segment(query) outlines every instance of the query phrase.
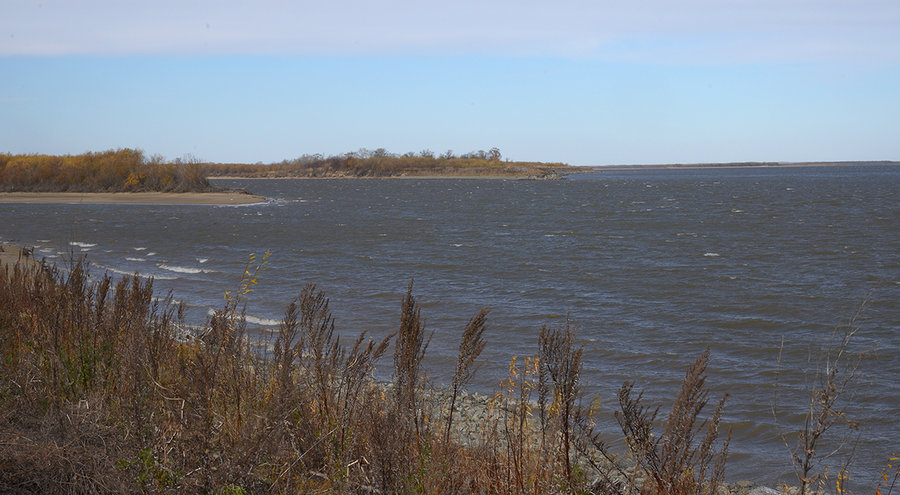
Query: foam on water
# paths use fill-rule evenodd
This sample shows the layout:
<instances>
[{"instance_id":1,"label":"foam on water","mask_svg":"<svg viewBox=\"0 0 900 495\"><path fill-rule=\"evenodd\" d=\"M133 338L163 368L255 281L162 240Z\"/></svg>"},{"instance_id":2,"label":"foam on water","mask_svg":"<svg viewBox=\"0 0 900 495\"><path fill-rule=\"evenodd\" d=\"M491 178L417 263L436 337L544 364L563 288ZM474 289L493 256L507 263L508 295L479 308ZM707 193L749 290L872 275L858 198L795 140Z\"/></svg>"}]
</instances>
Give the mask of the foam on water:
<instances>
[{"instance_id":1,"label":"foam on water","mask_svg":"<svg viewBox=\"0 0 900 495\"><path fill-rule=\"evenodd\" d=\"M267 318L258 317L251 315L245 315L245 318L248 323L265 326L276 326L280 325L281 321Z\"/></svg>"},{"instance_id":2,"label":"foam on water","mask_svg":"<svg viewBox=\"0 0 900 495\"><path fill-rule=\"evenodd\" d=\"M74 241L70 241L68 245L76 246L81 248L84 250L88 250L85 248L91 248L96 246L98 244L92 243L87 243Z\"/></svg>"},{"instance_id":3,"label":"foam on water","mask_svg":"<svg viewBox=\"0 0 900 495\"><path fill-rule=\"evenodd\" d=\"M162 269L178 273L192 274L207 273L211 273L211 270L206 270L197 268L185 267L174 265L163 264L159 264L158 267Z\"/></svg>"},{"instance_id":4,"label":"foam on water","mask_svg":"<svg viewBox=\"0 0 900 495\"><path fill-rule=\"evenodd\" d=\"M94 265L104 271L118 274L123 275L132 276L136 274L140 277L147 279L152 278L160 280L176 280L178 277L162 275L157 275L138 272L132 271L123 270L95 263Z\"/></svg>"},{"instance_id":5,"label":"foam on water","mask_svg":"<svg viewBox=\"0 0 900 495\"><path fill-rule=\"evenodd\" d=\"M243 315L246 322L251 324L263 326L277 326L281 324L281 321L252 315ZM209 308L207 314L210 316L214 315L217 311L215 309Z\"/></svg>"},{"instance_id":6,"label":"foam on water","mask_svg":"<svg viewBox=\"0 0 900 495\"><path fill-rule=\"evenodd\" d=\"M215 207L224 208L237 208L252 207L265 206L270 204L274 204L277 202L274 200L266 200L266 201L244 204L230 204L214 205Z\"/></svg>"}]
</instances>

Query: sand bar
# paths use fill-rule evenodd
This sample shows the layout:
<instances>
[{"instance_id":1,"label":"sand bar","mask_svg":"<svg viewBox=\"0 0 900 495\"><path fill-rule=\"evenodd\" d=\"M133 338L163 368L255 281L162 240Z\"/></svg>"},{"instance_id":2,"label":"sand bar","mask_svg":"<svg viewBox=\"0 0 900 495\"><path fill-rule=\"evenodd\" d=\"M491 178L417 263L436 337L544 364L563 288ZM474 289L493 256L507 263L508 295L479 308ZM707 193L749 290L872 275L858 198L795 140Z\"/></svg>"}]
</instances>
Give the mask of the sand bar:
<instances>
[{"instance_id":1,"label":"sand bar","mask_svg":"<svg viewBox=\"0 0 900 495\"><path fill-rule=\"evenodd\" d=\"M40 262L33 257L30 252L24 250L19 246L11 244L0 244L0 270L5 270L10 269L18 263L24 263L25 267L32 266L39 266Z\"/></svg>"},{"instance_id":2,"label":"sand bar","mask_svg":"<svg viewBox=\"0 0 900 495\"><path fill-rule=\"evenodd\" d=\"M260 203L267 202L263 196L232 192L188 193L138 192L109 193L53 192L9 192L0 194L0 203L31 203L54 204L162 204L185 205L236 205Z\"/></svg>"}]
</instances>

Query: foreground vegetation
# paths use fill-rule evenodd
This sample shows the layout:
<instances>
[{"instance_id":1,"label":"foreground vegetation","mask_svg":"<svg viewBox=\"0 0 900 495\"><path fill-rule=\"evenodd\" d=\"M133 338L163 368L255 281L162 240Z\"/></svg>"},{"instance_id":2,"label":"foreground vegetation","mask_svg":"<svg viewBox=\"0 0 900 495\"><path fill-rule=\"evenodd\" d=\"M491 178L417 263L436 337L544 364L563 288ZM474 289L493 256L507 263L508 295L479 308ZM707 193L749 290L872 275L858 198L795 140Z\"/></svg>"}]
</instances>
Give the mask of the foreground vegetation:
<instances>
[{"instance_id":1,"label":"foreground vegetation","mask_svg":"<svg viewBox=\"0 0 900 495\"><path fill-rule=\"evenodd\" d=\"M206 172L212 177L218 176L262 178L293 177L361 177L447 176L497 176L543 178L558 178L558 174L572 171L577 169L561 163L520 162L504 161L498 148L493 148L489 151L481 150L458 155L450 151L437 155L429 150L424 150L418 153L392 154L383 149L371 150L364 149L335 156L309 155L268 165L232 164L205 164Z\"/></svg>"},{"instance_id":2,"label":"foreground vegetation","mask_svg":"<svg viewBox=\"0 0 900 495\"><path fill-rule=\"evenodd\" d=\"M166 162L158 155L147 159L141 150L120 149L94 153L59 156L32 154L24 155L0 154L0 191L70 192L137 192L150 191L173 192L205 192L214 190L208 182L201 166L194 160Z\"/></svg>"},{"instance_id":3,"label":"foreground vegetation","mask_svg":"<svg viewBox=\"0 0 900 495\"><path fill-rule=\"evenodd\" d=\"M168 299L154 300L152 282L126 276L116 282L106 275L92 282L83 263L76 263L67 273L22 264L0 271L0 491L59 493L191 492L196 493L533 493L718 494L724 474L729 435L720 438L719 421L725 398L708 411L704 372L709 356L708 348L689 369L667 417L661 420L629 383L620 389L618 418L628 451L619 457L609 453L594 426L595 403L583 401L580 384L582 352L570 327L542 328L535 355L511 362L509 376L500 386L473 435L460 428L463 390L477 367L489 312L482 310L462 330L456 373L442 395L429 388L423 364L429 340L411 284L401 302L398 331L380 341L361 335L350 343L337 337L327 298L309 284L288 306L270 352L252 351L241 310L243 297L253 290L261 260L249 263L240 282L204 327L187 336L180 309ZM380 384L371 377L381 357L392 356L392 381ZM834 403L817 399L813 405L817 417L830 417ZM803 472L813 488L825 488L815 471ZM887 488L898 476L891 470L882 488Z\"/></svg>"}]
</instances>

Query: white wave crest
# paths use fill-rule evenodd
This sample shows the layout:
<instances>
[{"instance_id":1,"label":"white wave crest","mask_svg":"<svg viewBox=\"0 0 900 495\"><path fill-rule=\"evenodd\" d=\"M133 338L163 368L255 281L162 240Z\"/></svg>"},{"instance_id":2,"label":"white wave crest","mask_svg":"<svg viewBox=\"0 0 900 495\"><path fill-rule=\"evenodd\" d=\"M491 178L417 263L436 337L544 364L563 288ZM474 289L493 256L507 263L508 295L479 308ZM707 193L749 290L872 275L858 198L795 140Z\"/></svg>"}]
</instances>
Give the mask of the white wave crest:
<instances>
[{"instance_id":1,"label":"white wave crest","mask_svg":"<svg viewBox=\"0 0 900 495\"><path fill-rule=\"evenodd\" d=\"M132 272L113 268L100 265L97 265L101 268L106 271L123 275L134 275L135 272Z\"/></svg>"},{"instance_id":2,"label":"white wave crest","mask_svg":"<svg viewBox=\"0 0 900 495\"><path fill-rule=\"evenodd\" d=\"M124 275L132 276L136 274L138 276L146 279L153 278L159 280L175 280L179 277L172 276L160 275L153 275L132 271L127 271L101 265L95 265L104 271L117 274Z\"/></svg>"},{"instance_id":3,"label":"white wave crest","mask_svg":"<svg viewBox=\"0 0 900 495\"><path fill-rule=\"evenodd\" d=\"M253 324L267 326L277 326L281 323L279 320L275 320L266 318L251 316L253 315L245 315L246 322Z\"/></svg>"},{"instance_id":4,"label":"white wave crest","mask_svg":"<svg viewBox=\"0 0 900 495\"><path fill-rule=\"evenodd\" d=\"M133 249L137 251L142 251L148 249L145 247L134 247Z\"/></svg>"},{"instance_id":5,"label":"white wave crest","mask_svg":"<svg viewBox=\"0 0 900 495\"><path fill-rule=\"evenodd\" d=\"M720 257L720 253L708 252L703 254L704 257Z\"/></svg>"},{"instance_id":6,"label":"white wave crest","mask_svg":"<svg viewBox=\"0 0 900 495\"><path fill-rule=\"evenodd\" d=\"M243 315L247 323L264 326L277 326L281 324L281 321L267 318L259 317L251 315ZM210 316L215 315L217 311L211 308L206 312Z\"/></svg>"},{"instance_id":7,"label":"white wave crest","mask_svg":"<svg viewBox=\"0 0 900 495\"><path fill-rule=\"evenodd\" d=\"M75 246L83 248L89 248L94 247L98 244L95 244L79 242L71 241L73 242L69 242L69 245Z\"/></svg>"},{"instance_id":8,"label":"white wave crest","mask_svg":"<svg viewBox=\"0 0 900 495\"><path fill-rule=\"evenodd\" d=\"M206 258L197 258L197 261L202 264L203 263L205 263L210 259Z\"/></svg>"},{"instance_id":9,"label":"white wave crest","mask_svg":"<svg viewBox=\"0 0 900 495\"><path fill-rule=\"evenodd\" d=\"M147 260L144 258L128 257L124 258L128 261L139 262L143 262Z\"/></svg>"},{"instance_id":10,"label":"white wave crest","mask_svg":"<svg viewBox=\"0 0 900 495\"><path fill-rule=\"evenodd\" d=\"M205 271L197 268L182 267L173 265L159 264L158 267L162 269L178 273L195 274L202 273Z\"/></svg>"},{"instance_id":11,"label":"white wave crest","mask_svg":"<svg viewBox=\"0 0 900 495\"><path fill-rule=\"evenodd\" d=\"M240 208L249 207L266 206L275 203L267 201L266 202L262 202L243 204L222 204L214 205L214 207L219 208Z\"/></svg>"}]
</instances>

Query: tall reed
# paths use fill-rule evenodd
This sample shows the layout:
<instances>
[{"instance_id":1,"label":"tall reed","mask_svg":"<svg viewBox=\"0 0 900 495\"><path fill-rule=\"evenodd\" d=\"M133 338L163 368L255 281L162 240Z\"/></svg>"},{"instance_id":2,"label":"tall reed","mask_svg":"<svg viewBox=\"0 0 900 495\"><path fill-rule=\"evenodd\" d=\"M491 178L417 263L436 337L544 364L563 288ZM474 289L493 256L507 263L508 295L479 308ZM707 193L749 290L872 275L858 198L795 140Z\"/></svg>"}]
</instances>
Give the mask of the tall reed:
<instances>
[{"instance_id":1,"label":"tall reed","mask_svg":"<svg viewBox=\"0 0 900 495\"><path fill-rule=\"evenodd\" d=\"M705 420L700 419L709 402L705 375L709 349L689 368L668 415L661 423L631 383L621 388L617 416L635 468L629 468L602 443L594 419L597 403L583 396L581 371L584 354L572 326L542 328L534 355L511 361L509 375L493 398L474 399L462 391L480 365L488 310L479 311L462 330L455 372L446 392L430 382L423 367L430 338L411 282L402 298L397 332L375 341L364 334L345 342L340 336L326 296L313 285L306 285L288 305L269 352L255 351L243 311L245 298L257 283L266 258L252 259L232 292L201 328L191 329L171 297L154 298L152 278L92 276L85 261L76 262L69 272L19 265L0 272L0 491L55 493L487 493L719 494L730 436L719 437L724 397ZM391 381L375 381L376 369L393 344ZM843 390L837 371L824 375L827 390ZM893 468L886 471L883 492L888 492L897 476ZM842 359L836 354L826 370Z\"/></svg>"}]
</instances>

